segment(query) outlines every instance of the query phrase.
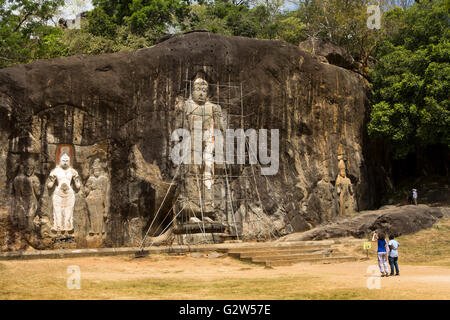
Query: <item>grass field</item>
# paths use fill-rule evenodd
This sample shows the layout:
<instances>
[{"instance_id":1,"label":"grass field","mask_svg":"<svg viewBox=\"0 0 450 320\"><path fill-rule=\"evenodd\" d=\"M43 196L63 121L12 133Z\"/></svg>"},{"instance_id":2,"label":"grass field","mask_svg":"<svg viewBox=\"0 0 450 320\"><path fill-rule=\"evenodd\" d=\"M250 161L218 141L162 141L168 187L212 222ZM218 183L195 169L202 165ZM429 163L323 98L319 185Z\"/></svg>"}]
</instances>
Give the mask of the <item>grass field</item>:
<instances>
[{"instance_id":1,"label":"grass field","mask_svg":"<svg viewBox=\"0 0 450 320\"><path fill-rule=\"evenodd\" d=\"M123 256L21 261L0 261L0 299L232 299L450 299L450 255L449 251L450 231L450 218L441 221L430 229L398 239L401 244L399 261L401 277L380 278L378 273L374 274L368 271L371 267L376 269L375 247L370 250L369 260L334 264L304 264L268 269L261 266L241 262L229 257L211 259L180 256L159 255L138 259ZM78 265L81 271L81 290L68 290L66 284L68 276L66 268L71 265ZM342 249L360 257L366 255L359 243L342 245ZM370 279L380 282L380 289L368 289L367 284Z\"/></svg>"},{"instance_id":2,"label":"grass field","mask_svg":"<svg viewBox=\"0 0 450 320\"><path fill-rule=\"evenodd\" d=\"M428 229L420 231L412 235L401 236L395 239L400 243L399 252L399 258L401 263L413 265L420 265L437 266L450 267L450 218L444 218ZM352 244L342 249L352 255L357 255L361 257L365 256L367 254L359 244ZM375 242L369 252L369 259L376 259L376 244Z\"/></svg>"}]
</instances>

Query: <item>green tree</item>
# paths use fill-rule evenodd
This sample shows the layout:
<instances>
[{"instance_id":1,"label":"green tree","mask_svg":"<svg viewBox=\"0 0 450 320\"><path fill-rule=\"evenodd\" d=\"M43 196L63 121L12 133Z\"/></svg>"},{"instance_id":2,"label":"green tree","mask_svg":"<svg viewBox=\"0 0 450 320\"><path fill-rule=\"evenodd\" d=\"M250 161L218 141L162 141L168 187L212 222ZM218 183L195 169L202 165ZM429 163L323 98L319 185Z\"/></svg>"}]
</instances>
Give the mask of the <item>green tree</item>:
<instances>
[{"instance_id":1,"label":"green tree","mask_svg":"<svg viewBox=\"0 0 450 320\"><path fill-rule=\"evenodd\" d=\"M277 38L284 41L297 45L302 41L307 39L306 32L306 26L303 22L298 16L295 12L281 16L277 22Z\"/></svg>"},{"instance_id":2,"label":"green tree","mask_svg":"<svg viewBox=\"0 0 450 320\"><path fill-rule=\"evenodd\" d=\"M189 11L188 0L94 0L93 4L97 7L89 14L90 32L96 35L100 35L110 37L115 35L115 30L114 25L119 26L127 25L132 33L142 36L151 36L154 40L164 34L169 32L171 28L175 26L186 17ZM102 21L106 22L102 26Z\"/></svg>"},{"instance_id":3,"label":"green tree","mask_svg":"<svg viewBox=\"0 0 450 320\"><path fill-rule=\"evenodd\" d=\"M305 0L290 0L299 7L293 14L305 25L301 31L309 38L317 38L327 40L337 44L345 49L362 64L361 72L368 73L369 59L380 41L394 30L397 22L393 19L388 20L384 19L383 12L399 4L405 5L409 4L410 0ZM367 11L369 5L380 5L381 13L381 30L368 29L367 25L367 21L370 15Z\"/></svg>"},{"instance_id":4,"label":"green tree","mask_svg":"<svg viewBox=\"0 0 450 320\"><path fill-rule=\"evenodd\" d=\"M228 35L254 37L256 37L258 33L257 22L255 17L249 7L249 3L245 1L238 2L230 0L217 0L210 2L206 2L200 5L193 7L195 8L191 13L188 21L185 21L184 30L205 29L212 32Z\"/></svg>"},{"instance_id":5,"label":"green tree","mask_svg":"<svg viewBox=\"0 0 450 320\"><path fill-rule=\"evenodd\" d=\"M102 7L98 7L89 12L88 18L89 22L87 28L90 33L96 36L103 36L107 38L112 38L116 36L117 29L118 25L114 23L113 18L106 13Z\"/></svg>"},{"instance_id":6,"label":"green tree","mask_svg":"<svg viewBox=\"0 0 450 320\"><path fill-rule=\"evenodd\" d=\"M448 94L450 90L450 52L448 20L449 0L422 0L404 11L400 10L392 12L394 18L401 21L401 28L395 33L385 39L378 47L377 54L378 61L370 75L372 80L374 93L373 98L374 103L371 113L371 118L368 128L369 134L375 137L380 137L389 141L395 158L404 158L410 153L421 147L437 144L441 144L450 147L450 104Z\"/></svg>"},{"instance_id":7,"label":"green tree","mask_svg":"<svg viewBox=\"0 0 450 320\"><path fill-rule=\"evenodd\" d=\"M60 28L48 26L58 8L63 4L64 0L43 0L39 1L27 0L0 0L0 67L4 67L13 64L30 62L34 59L49 58L67 54L67 51L63 43L59 40L62 34Z\"/></svg>"}]
</instances>

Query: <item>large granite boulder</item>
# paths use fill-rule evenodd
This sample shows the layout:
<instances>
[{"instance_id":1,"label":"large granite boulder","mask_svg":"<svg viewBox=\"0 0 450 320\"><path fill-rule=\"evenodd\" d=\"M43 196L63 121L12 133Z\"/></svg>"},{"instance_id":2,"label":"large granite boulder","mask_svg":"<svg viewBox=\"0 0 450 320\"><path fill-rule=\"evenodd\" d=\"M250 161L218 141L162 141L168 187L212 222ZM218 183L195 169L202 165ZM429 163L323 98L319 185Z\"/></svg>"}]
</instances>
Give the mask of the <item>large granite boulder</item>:
<instances>
[{"instance_id":1,"label":"large granite boulder","mask_svg":"<svg viewBox=\"0 0 450 320\"><path fill-rule=\"evenodd\" d=\"M168 188L177 170L170 157L173 130L179 127L177 103L186 98L186 90L200 71L215 89L209 91L208 99L219 104L227 114L244 115L228 118L230 128L280 129L280 163L277 175L261 176L259 166L231 166L229 183L234 197L233 210L241 233L250 230L248 235L269 234L280 235L309 229L338 215L340 206L335 184L340 168L351 187L355 210L371 209L378 204L387 177L374 171L372 150L367 149L365 130L369 106L367 82L358 74L335 65L321 63L311 54L285 42L222 36L203 31L175 36L152 47L135 51L95 56L82 55L39 61L0 70L0 204L4 210L11 211L14 180L23 170L23 164L32 158L36 166L33 175L21 181L40 181L37 208L31 213L37 217L30 228L30 245L41 248L51 246L47 240L53 217L51 191L48 187L50 173L59 164L57 155L63 147L71 156L71 166L81 181L80 189L72 185L75 195L73 218L76 237L73 246L84 247L104 245L118 246L139 244L151 224L150 235L158 235L168 227L167 217L177 196L180 177L175 178L175 187ZM90 226L94 218L98 221L94 231ZM152 225L157 210L161 213Z\"/></svg>"},{"instance_id":2,"label":"large granite boulder","mask_svg":"<svg viewBox=\"0 0 450 320\"><path fill-rule=\"evenodd\" d=\"M370 237L374 231L383 232L389 235L394 235L398 236L402 235L411 234L421 230L429 228L441 218L448 215L448 207L431 207L424 205L407 205L405 206L385 206L378 210L360 212L360 214L350 218L338 219L334 221L301 233L294 233L286 236L279 239L279 241L291 241L320 240L333 238L348 237L363 238Z\"/></svg>"}]
</instances>

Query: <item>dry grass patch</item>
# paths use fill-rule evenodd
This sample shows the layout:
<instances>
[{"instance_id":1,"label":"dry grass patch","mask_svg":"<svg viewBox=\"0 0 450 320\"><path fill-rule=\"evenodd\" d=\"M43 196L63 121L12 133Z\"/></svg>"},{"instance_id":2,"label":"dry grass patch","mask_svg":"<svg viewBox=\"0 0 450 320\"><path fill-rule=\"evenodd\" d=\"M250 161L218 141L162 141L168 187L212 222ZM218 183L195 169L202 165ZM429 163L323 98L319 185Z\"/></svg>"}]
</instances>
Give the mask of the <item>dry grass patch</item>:
<instances>
[{"instance_id":1,"label":"dry grass patch","mask_svg":"<svg viewBox=\"0 0 450 320\"><path fill-rule=\"evenodd\" d=\"M399 253L399 264L438 266L450 267L450 218L443 218L430 228L425 230L420 231L414 234L401 236L395 239L400 242ZM340 250L348 254L362 258L366 257L366 250L363 249L363 242L368 240L361 239L361 242L343 244L339 246ZM377 259L377 244L372 242L372 247L369 251L369 260Z\"/></svg>"},{"instance_id":2,"label":"dry grass patch","mask_svg":"<svg viewBox=\"0 0 450 320\"><path fill-rule=\"evenodd\" d=\"M450 218L441 219L441 220L430 228L431 229L424 230L412 235L402 236L398 238L400 244L399 251L401 258L404 263L422 265L445 266L450 266Z\"/></svg>"}]
</instances>

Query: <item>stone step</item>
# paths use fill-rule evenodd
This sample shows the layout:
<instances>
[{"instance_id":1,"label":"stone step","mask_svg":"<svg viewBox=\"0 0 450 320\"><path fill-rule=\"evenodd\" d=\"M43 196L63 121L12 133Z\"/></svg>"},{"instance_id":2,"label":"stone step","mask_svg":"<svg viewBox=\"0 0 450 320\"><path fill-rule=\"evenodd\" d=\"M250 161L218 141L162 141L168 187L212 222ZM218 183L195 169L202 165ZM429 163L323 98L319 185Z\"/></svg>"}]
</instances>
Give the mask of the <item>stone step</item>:
<instances>
[{"instance_id":1,"label":"stone step","mask_svg":"<svg viewBox=\"0 0 450 320\"><path fill-rule=\"evenodd\" d=\"M259 256L248 258L252 260L251 261L256 263L261 262L277 261L286 260L291 260L300 261L319 258L338 257L345 257L346 255L345 253L337 252L338 253L333 253L330 255L325 255L321 253L313 254L303 254L281 255Z\"/></svg>"},{"instance_id":2,"label":"stone step","mask_svg":"<svg viewBox=\"0 0 450 320\"><path fill-rule=\"evenodd\" d=\"M307 254L323 252L327 251L330 248L303 248L291 249L285 248L287 249L279 250L255 251L239 252L231 253L230 256L232 256L240 258L247 258L256 256L279 255L286 255L303 254Z\"/></svg>"},{"instance_id":3,"label":"stone step","mask_svg":"<svg viewBox=\"0 0 450 320\"><path fill-rule=\"evenodd\" d=\"M312 245L298 244L294 244L296 245L282 246L272 246L250 247L245 247L229 249L227 253L233 253L256 252L264 252L279 251L304 250L311 250L315 251L323 249L330 248L330 245Z\"/></svg>"},{"instance_id":4,"label":"stone step","mask_svg":"<svg viewBox=\"0 0 450 320\"><path fill-rule=\"evenodd\" d=\"M300 260L294 259L289 259L273 261L269 261L264 264L267 266L273 267L278 266L287 266L292 265L298 263L334 263L343 262L356 261L357 259L356 257L348 256L339 256L341 257L336 257L316 258L304 259Z\"/></svg>"}]
</instances>

